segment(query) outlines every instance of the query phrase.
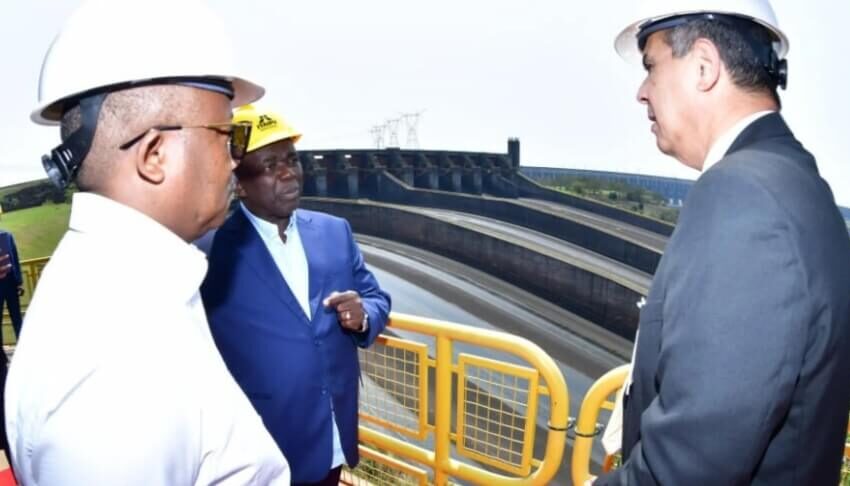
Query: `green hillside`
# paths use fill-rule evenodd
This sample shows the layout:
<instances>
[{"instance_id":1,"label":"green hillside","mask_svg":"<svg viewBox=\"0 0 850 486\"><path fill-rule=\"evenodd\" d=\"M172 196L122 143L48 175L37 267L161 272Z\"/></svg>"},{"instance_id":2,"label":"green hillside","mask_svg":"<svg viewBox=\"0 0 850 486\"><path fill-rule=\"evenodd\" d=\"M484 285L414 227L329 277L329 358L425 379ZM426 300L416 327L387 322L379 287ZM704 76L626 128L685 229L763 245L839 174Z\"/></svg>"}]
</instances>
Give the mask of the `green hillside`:
<instances>
[{"instance_id":1,"label":"green hillside","mask_svg":"<svg viewBox=\"0 0 850 486\"><path fill-rule=\"evenodd\" d=\"M11 232L14 236L20 259L25 260L52 255L59 241L67 228L70 214L70 204L46 204L36 207L7 212L0 216L0 229ZM4 316L2 328L3 343L10 344L16 342L9 318ZM25 294L20 301L23 306L27 305L32 295ZM13 190L20 190L23 185L17 185ZM9 188L2 188L1 191Z\"/></svg>"},{"instance_id":2,"label":"green hillside","mask_svg":"<svg viewBox=\"0 0 850 486\"><path fill-rule=\"evenodd\" d=\"M4 213L0 218L0 229L11 232L15 239L19 254L19 258L23 260L47 256L51 255L68 226L70 211L70 204L46 204L41 206Z\"/></svg>"}]
</instances>

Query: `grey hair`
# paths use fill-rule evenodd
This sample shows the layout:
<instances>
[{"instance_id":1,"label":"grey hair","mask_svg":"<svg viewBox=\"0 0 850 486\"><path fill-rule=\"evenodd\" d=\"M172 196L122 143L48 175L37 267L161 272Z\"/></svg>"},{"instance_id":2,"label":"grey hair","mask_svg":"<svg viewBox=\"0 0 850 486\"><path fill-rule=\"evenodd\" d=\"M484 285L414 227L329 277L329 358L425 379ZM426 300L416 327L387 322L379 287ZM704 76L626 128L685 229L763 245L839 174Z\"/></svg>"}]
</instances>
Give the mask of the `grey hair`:
<instances>
[{"instance_id":1,"label":"grey hair","mask_svg":"<svg viewBox=\"0 0 850 486\"><path fill-rule=\"evenodd\" d=\"M739 27L734 27L723 22L699 19L686 23L665 31L665 41L671 47L674 57L681 58L689 53L698 39L702 38L711 41L717 48L722 61L730 75L733 82L738 87L751 92L769 94L781 108L781 102L777 90L777 81L767 71L760 61L751 44L744 36L769 46L773 40L769 30L753 22L748 32L742 32Z\"/></svg>"}]
</instances>

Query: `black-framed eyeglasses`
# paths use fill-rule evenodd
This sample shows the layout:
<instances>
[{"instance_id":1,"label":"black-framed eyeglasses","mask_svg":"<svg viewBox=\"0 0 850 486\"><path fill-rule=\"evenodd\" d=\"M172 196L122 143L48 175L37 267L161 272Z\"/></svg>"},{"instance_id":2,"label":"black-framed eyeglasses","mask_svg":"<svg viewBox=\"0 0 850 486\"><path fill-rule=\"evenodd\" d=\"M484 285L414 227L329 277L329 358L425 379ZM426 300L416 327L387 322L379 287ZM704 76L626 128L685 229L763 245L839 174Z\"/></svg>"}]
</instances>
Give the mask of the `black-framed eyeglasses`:
<instances>
[{"instance_id":1,"label":"black-framed eyeglasses","mask_svg":"<svg viewBox=\"0 0 850 486\"><path fill-rule=\"evenodd\" d=\"M200 125L193 126L177 125L157 125L152 127L119 146L119 150L126 150L138 142L146 135L153 130L160 131L174 131L178 130L200 128L212 130L224 135L228 135L228 145L231 157L234 161L238 162L245 156L250 138L251 130L252 126L250 122L241 122L239 123L227 123Z\"/></svg>"}]
</instances>

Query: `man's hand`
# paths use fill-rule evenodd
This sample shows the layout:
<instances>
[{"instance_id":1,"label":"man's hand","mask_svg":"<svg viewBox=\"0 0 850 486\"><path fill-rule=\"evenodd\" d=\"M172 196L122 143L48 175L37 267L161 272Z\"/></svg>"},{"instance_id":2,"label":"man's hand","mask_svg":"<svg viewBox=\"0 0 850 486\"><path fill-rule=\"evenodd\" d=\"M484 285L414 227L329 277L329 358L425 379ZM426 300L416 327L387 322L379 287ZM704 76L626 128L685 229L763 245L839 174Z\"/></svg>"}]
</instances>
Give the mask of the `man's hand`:
<instances>
[{"instance_id":1,"label":"man's hand","mask_svg":"<svg viewBox=\"0 0 850 486\"><path fill-rule=\"evenodd\" d=\"M25 292L24 288L22 287L18 287L17 289L17 293L19 297L23 296Z\"/></svg>"},{"instance_id":2,"label":"man's hand","mask_svg":"<svg viewBox=\"0 0 850 486\"><path fill-rule=\"evenodd\" d=\"M357 292L352 290L342 292L333 291L329 296L324 299L323 303L325 307L332 308L336 310L340 324L347 329L356 332L362 332L364 327L365 311L363 307L361 298Z\"/></svg>"},{"instance_id":3,"label":"man's hand","mask_svg":"<svg viewBox=\"0 0 850 486\"><path fill-rule=\"evenodd\" d=\"M9 254L2 254L0 257L0 279L5 278L11 270L12 267L10 262L10 258Z\"/></svg>"}]
</instances>

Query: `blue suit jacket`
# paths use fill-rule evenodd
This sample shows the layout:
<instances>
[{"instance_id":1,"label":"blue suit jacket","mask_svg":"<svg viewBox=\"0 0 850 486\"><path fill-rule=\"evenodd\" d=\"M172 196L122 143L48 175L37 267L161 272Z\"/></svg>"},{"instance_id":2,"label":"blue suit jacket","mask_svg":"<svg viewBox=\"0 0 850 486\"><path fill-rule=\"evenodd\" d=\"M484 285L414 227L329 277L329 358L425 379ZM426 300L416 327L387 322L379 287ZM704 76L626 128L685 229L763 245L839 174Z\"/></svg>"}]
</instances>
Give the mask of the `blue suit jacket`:
<instances>
[{"instance_id":1,"label":"blue suit jacket","mask_svg":"<svg viewBox=\"0 0 850 486\"><path fill-rule=\"evenodd\" d=\"M326 214L299 209L295 214L309 269L309 298L313 318L309 320L280 273L260 236L241 210L236 210L216 233L209 254L209 272L202 286L202 294L213 337L230 371L263 419L266 426L290 463L293 482L314 482L326 477L332 462L332 402L347 463L354 466L358 461L358 390L360 374L357 347L370 345L385 327L390 307L390 299L367 269L346 220ZM356 290L369 316L369 331L361 334L344 330L338 321L336 311L323 307L322 300L334 291Z\"/></svg>"},{"instance_id":2,"label":"blue suit jacket","mask_svg":"<svg viewBox=\"0 0 850 486\"><path fill-rule=\"evenodd\" d=\"M11 272L2 280L5 282L14 282L15 292L17 292L17 287L22 285L22 275L15 242L12 234L6 231L0 231L0 255L7 251L9 255L9 259L8 263L11 264Z\"/></svg>"},{"instance_id":3,"label":"blue suit jacket","mask_svg":"<svg viewBox=\"0 0 850 486\"><path fill-rule=\"evenodd\" d=\"M827 183L820 178L814 158L798 143L778 113L760 118L744 130L717 165L704 173L692 188L657 271L641 314L632 385L624 410L623 467L597 481L595 485L829 485L838 483L850 396L850 240Z\"/></svg>"}]
</instances>

